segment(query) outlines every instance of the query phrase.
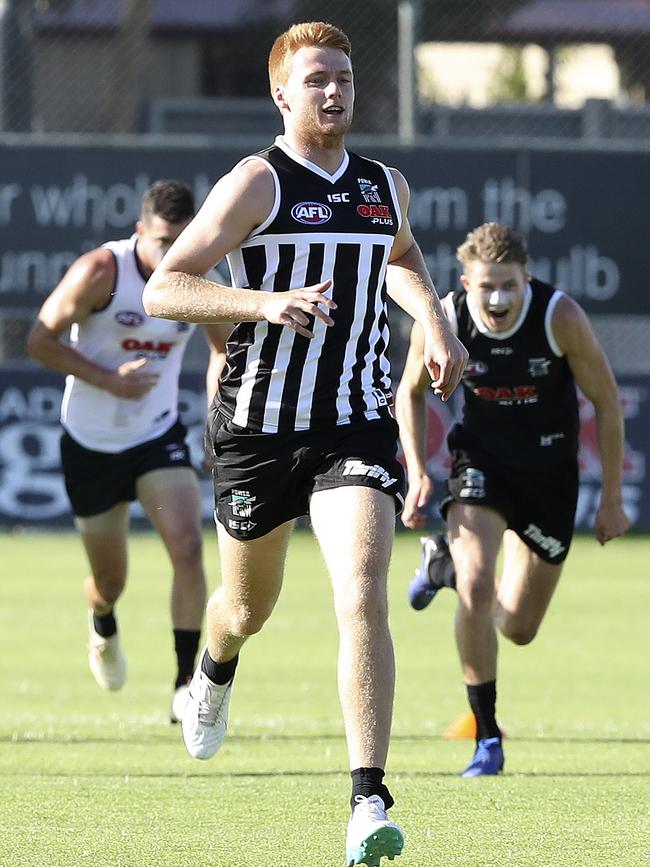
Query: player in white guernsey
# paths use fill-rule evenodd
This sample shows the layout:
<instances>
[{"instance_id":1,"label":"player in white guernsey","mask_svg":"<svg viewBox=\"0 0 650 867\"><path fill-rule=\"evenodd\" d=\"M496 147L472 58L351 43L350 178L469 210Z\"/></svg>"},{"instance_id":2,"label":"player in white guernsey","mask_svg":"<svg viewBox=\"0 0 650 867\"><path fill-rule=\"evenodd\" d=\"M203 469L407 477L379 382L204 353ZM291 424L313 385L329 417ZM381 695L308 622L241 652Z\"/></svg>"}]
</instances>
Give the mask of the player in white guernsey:
<instances>
[{"instance_id":1,"label":"player in white guernsey","mask_svg":"<svg viewBox=\"0 0 650 867\"><path fill-rule=\"evenodd\" d=\"M385 290L422 325L427 336L427 364L436 391L446 400L459 382L468 355L449 329L407 220L408 188L400 172L346 151L343 140L352 118L354 91L349 42L344 33L327 23L296 24L276 40L268 60L272 97L283 118L284 133L272 147L241 162L215 185L202 209L159 266L145 288L144 305L151 315L193 322L236 322L218 398L212 405L210 430L216 458L214 473L222 584L208 604L208 644L192 680L183 731L189 754L204 760L216 753L224 739L233 678L240 650L247 638L260 630L273 610L281 588L285 556L294 518L308 512L331 576L340 638L339 685L352 777L352 809L346 844L348 863L374 865L401 852L404 836L385 811L394 803L383 779L390 734L394 686L394 660L387 615L386 580L403 473L395 458L397 431L390 409L392 399L386 351L389 336ZM193 275L202 274L227 254L234 287L219 285Z\"/></svg>"},{"instance_id":2,"label":"player in white guernsey","mask_svg":"<svg viewBox=\"0 0 650 867\"><path fill-rule=\"evenodd\" d=\"M524 239L504 224L486 223L471 231L457 253L463 265L462 290L448 294L441 303L454 328L471 354L462 385L465 399L462 421L448 435L453 467L441 508L448 525L450 538L437 534L423 539L422 562L409 588L410 605L419 610L426 607L443 585L457 589L456 639L477 741L473 759L461 775L468 777L499 774L505 761L496 714L497 631L518 645L528 644L535 638L559 581L573 533L578 493L578 405L576 385L594 406L603 471L602 494L594 529L601 545L625 533L630 523L622 507L623 417L616 385L608 361L579 305L570 297L526 273L527 251ZM397 394L397 410L410 485L402 518L410 529L424 526L423 508L432 495L432 484L427 474L425 450L426 377L421 330L414 325L407 360ZM497 556L503 541L501 577L495 575Z\"/></svg>"},{"instance_id":3,"label":"player in white guernsey","mask_svg":"<svg viewBox=\"0 0 650 867\"><path fill-rule=\"evenodd\" d=\"M198 648L206 591L202 560L201 505L197 476L191 466L177 407L178 383L183 355L194 326L148 317L141 302L145 281L195 213L192 190L180 181L160 180L145 192L135 234L129 239L109 242L77 259L44 303L28 338L28 351L47 366L67 376L61 416L64 431L61 443L62 463L66 487L91 570L83 588L90 608L89 665L99 686L111 690L121 689L126 677L126 662L120 646L114 607L125 587L127 572L127 535L129 502L137 498L164 542L173 568L171 611L177 667L170 719L177 722L187 700L188 686ZM211 398L225 357L226 326L211 325L204 328L211 349L207 388ZM70 343L63 337L70 330Z\"/></svg>"}]
</instances>

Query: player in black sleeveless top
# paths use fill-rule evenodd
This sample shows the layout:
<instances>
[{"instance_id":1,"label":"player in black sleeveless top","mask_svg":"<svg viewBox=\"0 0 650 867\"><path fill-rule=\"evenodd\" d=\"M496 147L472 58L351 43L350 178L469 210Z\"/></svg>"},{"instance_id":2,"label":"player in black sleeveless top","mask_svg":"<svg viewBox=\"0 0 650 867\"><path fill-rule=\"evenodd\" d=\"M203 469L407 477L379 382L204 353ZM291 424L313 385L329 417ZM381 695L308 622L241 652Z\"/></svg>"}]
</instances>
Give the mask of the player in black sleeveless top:
<instances>
[{"instance_id":1,"label":"player in black sleeveless top","mask_svg":"<svg viewBox=\"0 0 650 867\"><path fill-rule=\"evenodd\" d=\"M281 589L285 555L294 518L308 511L331 576L340 637L339 684L352 776L352 811L346 841L347 863L377 864L401 852L402 832L386 815L393 800L383 780L390 731L394 685L394 659L387 618L386 579L403 473L396 460L397 426L390 412L392 397L386 349L388 343L387 292L422 325L426 338L425 362L437 393L446 400L459 382L468 354L449 328L407 220L408 188L401 173L345 151L343 140L352 118L354 91L348 38L331 24L313 23L294 25L274 43L269 63L272 96L283 117L284 133L271 148L246 158L215 185L202 209L145 287L144 302L149 314L189 321L238 323L228 346L227 368L213 409L209 434L215 454L215 499L223 584L208 604L208 646L190 687L190 706L183 718L183 734L190 755L205 759L215 754L224 740L232 684L240 648L268 619ZM227 254L233 287L221 286L195 276Z\"/></svg>"},{"instance_id":2,"label":"player in black sleeveless top","mask_svg":"<svg viewBox=\"0 0 650 867\"><path fill-rule=\"evenodd\" d=\"M505 226L489 222L471 232L457 254L463 265L462 289L445 297L442 303L447 317L471 356L463 378L464 406L462 420L448 435L453 467L441 508L449 528L448 538L439 534L423 539L422 562L408 590L412 607L424 609L443 585L458 589L456 636L470 706L476 720L477 749L463 777L498 774L503 766L503 750L495 713L496 691L497 630L517 644L527 644L535 637L558 582L572 538L578 491L578 407L576 384L595 407L603 471L602 495L594 529L601 545L625 532L630 524L622 508L621 477L624 444L623 419L613 374L582 310L571 298L526 274L527 251L524 239ZM401 439L407 461L409 488L402 519L407 527L423 527L422 510L432 495L432 483L427 475L424 439L426 378L423 373L421 332L416 324L396 401ZM500 579L495 576L496 557L503 541L504 561Z\"/></svg>"}]
</instances>

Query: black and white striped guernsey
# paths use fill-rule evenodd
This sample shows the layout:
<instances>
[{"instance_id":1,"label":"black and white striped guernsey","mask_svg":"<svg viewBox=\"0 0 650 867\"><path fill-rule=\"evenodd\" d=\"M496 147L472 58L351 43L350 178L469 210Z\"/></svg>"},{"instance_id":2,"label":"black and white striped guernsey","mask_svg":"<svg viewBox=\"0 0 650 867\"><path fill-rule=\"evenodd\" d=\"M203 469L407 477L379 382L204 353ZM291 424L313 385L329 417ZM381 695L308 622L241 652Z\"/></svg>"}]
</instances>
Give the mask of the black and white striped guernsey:
<instances>
[{"instance_id":1,"label":"black and white striped guernsey","mask_svg":"<svg viewBox=\"0 0 650 867\"><path fill-rule=\"evenodd\" d=\"M228 256L233 285L272 293L300 288L331 279L333 284L326 294L338 304L330 314L335 324L329 327L309 317L314 339L305 338L289 328L264 321L238 323L227 345L227 365L219 387L220 411L235 424L252 432L270 433L314 429L385 417L392 403L389 363L386 354L389 332L386 309L385 274L393 241L401 222L399 203L390 172L381 163L346 152L339 169L332 175L292 151L280 137L270 148L245 159L262 159L274 178L275 200L267 220Z\"/></svg>"}]
</instances>

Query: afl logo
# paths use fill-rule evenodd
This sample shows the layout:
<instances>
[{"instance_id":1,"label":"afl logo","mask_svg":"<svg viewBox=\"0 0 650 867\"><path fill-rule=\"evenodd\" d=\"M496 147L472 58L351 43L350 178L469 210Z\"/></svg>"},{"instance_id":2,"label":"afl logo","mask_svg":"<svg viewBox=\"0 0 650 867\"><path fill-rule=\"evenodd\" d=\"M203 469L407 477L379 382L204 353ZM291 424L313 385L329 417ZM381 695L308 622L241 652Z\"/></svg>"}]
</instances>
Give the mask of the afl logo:
<instances>
[{"instance_id":1,"label":"afl logo","mask_svg":"<svg viewBox=\"0 0 650 867\"><path fill-rule=\"evenodd\" d=\"M467 378L480 375L486 373L488 370L488 365L481 360L474 360L470 359L464 372L462 377Z\"/></svg>"},{"instance_id":2,"label":"afl logo","mask_svg":"<svg viewBox=\"0 0 650 867\"><path fill-rule=\"evenodd\" d=\"M118 311L115 315L115 320L120 324L127 327L136 327L142 325L144 321L144 318L139 312L124 310L122 311Z\"/></svg>"},{"instance_id":3,"label":"afl logo","mask_svg":"<svg viewBox=\"0 0 650 867\"><path fill-rule=\"evenodd\" d=\"M293 219L301 223L312 225L321 224L329 221L332 215L331 209L325 204L313 202L302 202L297 204L292 208L291 213Z\"/></svg>"}]
</instances>

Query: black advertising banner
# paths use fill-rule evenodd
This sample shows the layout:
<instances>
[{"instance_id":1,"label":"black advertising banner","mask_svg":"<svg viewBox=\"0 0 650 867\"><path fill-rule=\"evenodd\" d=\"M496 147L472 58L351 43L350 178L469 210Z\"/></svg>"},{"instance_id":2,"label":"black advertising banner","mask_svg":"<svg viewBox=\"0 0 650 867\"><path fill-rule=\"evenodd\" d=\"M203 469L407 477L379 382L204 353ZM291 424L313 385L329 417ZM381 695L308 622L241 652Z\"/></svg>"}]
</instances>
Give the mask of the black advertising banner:
<instances>
[{"instance_id":1,"label":"black advertising banner","mask_svg":"<svg viewBox=\"0 0 650 867\"><path fill-rule=\"evenodd\" d=\"M45 371L4 372L0 370L0 526L73 526L60 470L59 451L60 426L59 411L63 388L63 378ZM647 433L650 428L650 401L646 381L624 378L619 384L626 425L626 444L623 481L625 509L637 530L650 530L650 482L646 470L650 449ZM593 406L581 400L582 425L580 455L581 479L577 524L582 530L591 527L598 502L600 471ZM436 484L436 496L440 496L449 466L445 437L459 408L458 401L445 404L431 396L428 405L428 469ZM181 376L180 405L182 418L188 429L188 439L194 464L198 467L201 462L205 411L204 377L199 374ZM211 521L213 508L211 479L200 472L203 503L203 518ZM439 521L435 502L431 508L432 523ZM143 516L136 504L132 513L136 519Z\"/></svg>"},{"instance_id":2,"label":"black advertising banner","mask_svg":"<svg viewBox=\"0 0 650 867\"><path fill-rule=\"evenodd\" d=\"M0 526L49 526L72 527L73 522L60 468L59 443L62 429L58 420L64 384L63 378L52 372L39 370L8 373L0 369ZM188 430L187 438L193 463L199 471L204 519L211 519L213 511L212 481L200 468L203 455L203 442L206 411L205 377L198 374L182 375L179 393L179 407L182 419ZM139 505L135 504L131 514L136 520L145 517Z\"/></svg>"},{"instance_id":3,"label":"black advertising banner","mask_svg":"<svg viewBox=\"0 0 650 867\"><path fill-rule=\"evenodd\" d=\"M650 293L645 291L647 238L647 185L640 180L650 175L650 154L548 150L390 149L363 146L355 147L403 170L411 186L410 220L441 294L457 284L458 267L454 251L469 229L487 220L499 220L519 228L528 236L534 274L575 296L590 314L650 313ZM160 177L179 177L191 184L200 203L214 182L252 148L226 148L116 147L100 146L57 147L40 145L0 147L0 308L38 306L76 256L110 239L128 237L137 218L140 199L147 184Z\"/></svg>"},{"instance_id":4,"label":"black advertising banner","mask_svg":"<svg viewBox=\"0 0 650 867\"><path fill-rule=\"evenodd\" d=\"M647 185L641 181L650 175L650 153L545 149L451 149L379 147L351 140L351 149L367 153L403 171L411 187L410 221L441 295L458 284L459 267L454 251L470 229L489 219L513 224L528 236L532 272L574 296L591 315L650 315L650 295L647 291ZM49 145L24 143L0 143L0 313L35 310L79 253L132 233L144 189L157 178L181 178L191 185L200 204L215 181L242 158L265 143L242 147L135 145ZM3 369L0 362L0 524L72 525L58 465L58 417L62 379L37 367ZM650 450L650 415L647 380L618 376L628 431L624 482L626 507L637 529L650 530L650 492L645 469ZM583 405L582 481L578 514L579 527L589 526L597 503L599 471L591 404ZM182 405L195 456L200 455L204 414L202 375L183 377ZM430 472L439 483L445 477L447 458L444 437L450 422L449 406L430 402ZM399 372L410 325L404 316L392 322L394 371ZM203 476L204 518L212 517L210 480Z\"/></svg>"},{"instance_id":5,"label":"black advertising banner","mask_svg":"<svg viewBox=\"0 0 650 867\"><path fill-rule=\"evenodd\" d=\"M411 187L410 222L426 258L429 269L441 294L458 285L459 266L454 251L469 230L486 221L502 222L521 230L528 239L531 273L575 297L590 314L650 314L650 294L642 290L646 269L648 241L647 221L643 216L647 211L647 186L639 180L650 175L650 155L567 151L504 150L480 151L384 151L377 156L403 170Z\"/></svg>"}]
</instances>

